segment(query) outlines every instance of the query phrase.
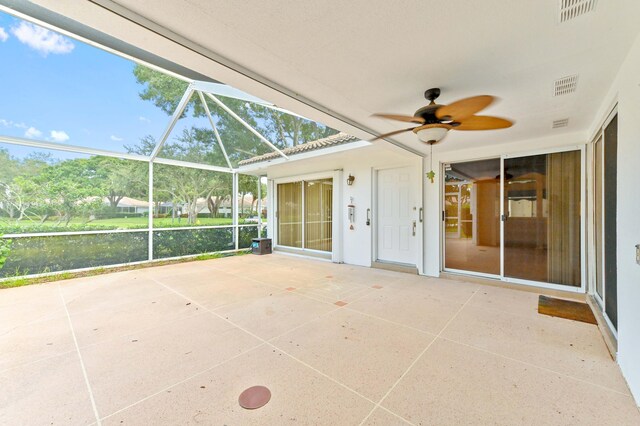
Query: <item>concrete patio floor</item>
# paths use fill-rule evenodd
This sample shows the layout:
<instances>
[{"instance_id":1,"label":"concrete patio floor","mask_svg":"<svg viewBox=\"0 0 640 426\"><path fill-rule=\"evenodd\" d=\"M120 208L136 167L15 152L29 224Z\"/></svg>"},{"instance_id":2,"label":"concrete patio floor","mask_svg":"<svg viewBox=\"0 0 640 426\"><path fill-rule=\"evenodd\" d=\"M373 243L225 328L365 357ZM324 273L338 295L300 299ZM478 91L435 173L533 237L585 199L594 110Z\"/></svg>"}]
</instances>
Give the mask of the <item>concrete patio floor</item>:
<instances>
[{"instance_id":1,"label":"concrete patio floor","mask_svg":"<svg viewBox=\"0 0 640 426\"><path fill-rule=\"evenodd\" d=\"M247 425L311 424L315 425L488 424L592 424L639 425L640 413L596 326L537 314L537 293L424 277L274 254L267 256L241 256L143 269L0 291L0 425L97 424L182 425L186 424ZM265 385L273 392L270 403L252 412L238 407L238 394L252 385Z\"/></svg>"}]
</instances>

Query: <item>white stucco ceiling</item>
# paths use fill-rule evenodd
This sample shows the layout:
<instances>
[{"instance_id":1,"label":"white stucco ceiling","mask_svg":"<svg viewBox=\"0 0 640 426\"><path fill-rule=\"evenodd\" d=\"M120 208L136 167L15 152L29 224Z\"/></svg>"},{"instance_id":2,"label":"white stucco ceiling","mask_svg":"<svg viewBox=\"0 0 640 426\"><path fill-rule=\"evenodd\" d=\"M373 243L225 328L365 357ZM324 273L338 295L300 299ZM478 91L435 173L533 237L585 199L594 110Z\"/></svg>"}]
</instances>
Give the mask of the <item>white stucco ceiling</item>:
<instances>
[{"instance_id":1,"label":"white stucco ceiling","mask_svg":"<svg viewBox=\"0 0 640 426\"><path fill-rule=\"evenodd\" d=\"M517 124L507 130L480 132L450 132L438 149L455 150L485 144L508 143L566 133L587 132L618 69L640 29L640 0L598 0L595 11L559 24L559 0L493 0L407 1L377 0L343 1L337 0L309 1L291 0L269 1L156 0L117 0L118 4L180 35L366 127L382 132L398 129L405 125L370 117L375 112L412 113L426 103L422 93L429 87L440 87L443 93L437 102L445 104L468 96L491 94L501 99L482 113L512 118ZM580 75L576 93L553 97L555 79L574 74ZM278 103L241 80L230 82L210 68L212 78L236 85L240 89ZM407 146L420 147L415 135L410 133L394 138ZM61 6L52 1L37 1L53 10L73 12L74 6ZM132 32L129 42L145 49L145 38ZM569 118L569 127L552 129L552 120ZM112 24L102 19L100 25L104 31L118 22L115 17Z\"/></svg>"}]
</instances>

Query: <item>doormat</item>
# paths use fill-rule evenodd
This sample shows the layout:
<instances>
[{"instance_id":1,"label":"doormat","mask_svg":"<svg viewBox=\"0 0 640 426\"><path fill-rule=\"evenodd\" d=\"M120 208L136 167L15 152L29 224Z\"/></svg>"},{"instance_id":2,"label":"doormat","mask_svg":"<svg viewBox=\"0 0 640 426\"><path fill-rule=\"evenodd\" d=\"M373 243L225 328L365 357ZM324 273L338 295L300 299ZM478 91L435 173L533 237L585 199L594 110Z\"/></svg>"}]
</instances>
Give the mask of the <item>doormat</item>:
<instances>
[{"instance_id":1,"label":"doormat","mask_svg":"<svg viewBox=\"0 0 640 426\"><path fill-rule=\"evenodd\" d=\"M560 299L539 295L538 313L546 315L568 319L593 324L597 324L596 319L589 305L585 303Z\"/></svg>"}]
</instances>

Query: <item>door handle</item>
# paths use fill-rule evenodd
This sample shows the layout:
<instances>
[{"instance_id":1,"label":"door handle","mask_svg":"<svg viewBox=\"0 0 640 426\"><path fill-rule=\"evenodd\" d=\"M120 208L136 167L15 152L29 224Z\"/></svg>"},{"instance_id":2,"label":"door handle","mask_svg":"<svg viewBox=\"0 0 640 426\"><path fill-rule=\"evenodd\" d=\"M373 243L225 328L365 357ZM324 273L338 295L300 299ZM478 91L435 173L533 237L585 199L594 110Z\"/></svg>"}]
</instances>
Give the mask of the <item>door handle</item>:
<instances>
[{"instance_id":1,"label":"door handle","mask_svg":"<svg viewBox=\"0 0 640 426\"><path fill-rule=\"evenodd\" d=\"M416 221L414 221L416 220L412 221L412 236L415 236L416 234Z\"/></svg>"},{"instance_id":2,"label":"door handle","mask_svg":"<svg viewBox=\"0 0 640 426\"><path fill-rule=\"evenodd\" d=\"M371 222L371 218L370 216L371 212L371 209L369 208L367 208L366 213L366 225L369 226L370 226Z\"/></svg>"},{"instance_id":3,"label":"door handle","mask_svg":"<svg viewBox=\"0 0 640 426\"><path fill-rule=\"evenodd\" d=\"M419 220L421 224L423 221L423 209L422 206L419 210Z\"/></svg>"}]
</instances>

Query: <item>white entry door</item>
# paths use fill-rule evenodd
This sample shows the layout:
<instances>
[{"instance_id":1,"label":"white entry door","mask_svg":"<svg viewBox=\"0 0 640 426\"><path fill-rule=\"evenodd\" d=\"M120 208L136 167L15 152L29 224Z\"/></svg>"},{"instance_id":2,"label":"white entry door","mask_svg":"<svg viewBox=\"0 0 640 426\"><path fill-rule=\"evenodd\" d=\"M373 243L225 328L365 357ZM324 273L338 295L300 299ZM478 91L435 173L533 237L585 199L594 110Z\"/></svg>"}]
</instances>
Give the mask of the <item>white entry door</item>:
<instances>
[{"instance_id":1,"label":"white entry door","mask_svg":"<svg viewBox=\"0 0 640 426\"><path fill-rule=\"evenodd\" d=\"M415 168L410 167L391 169L379 170L377 178L377 221L376 231L377 235L377 260L412 265L416 265L418 242L420 238L418 227L418 215L420 207L419 198L419 181Z\"/></svg>"}]
</instances>

